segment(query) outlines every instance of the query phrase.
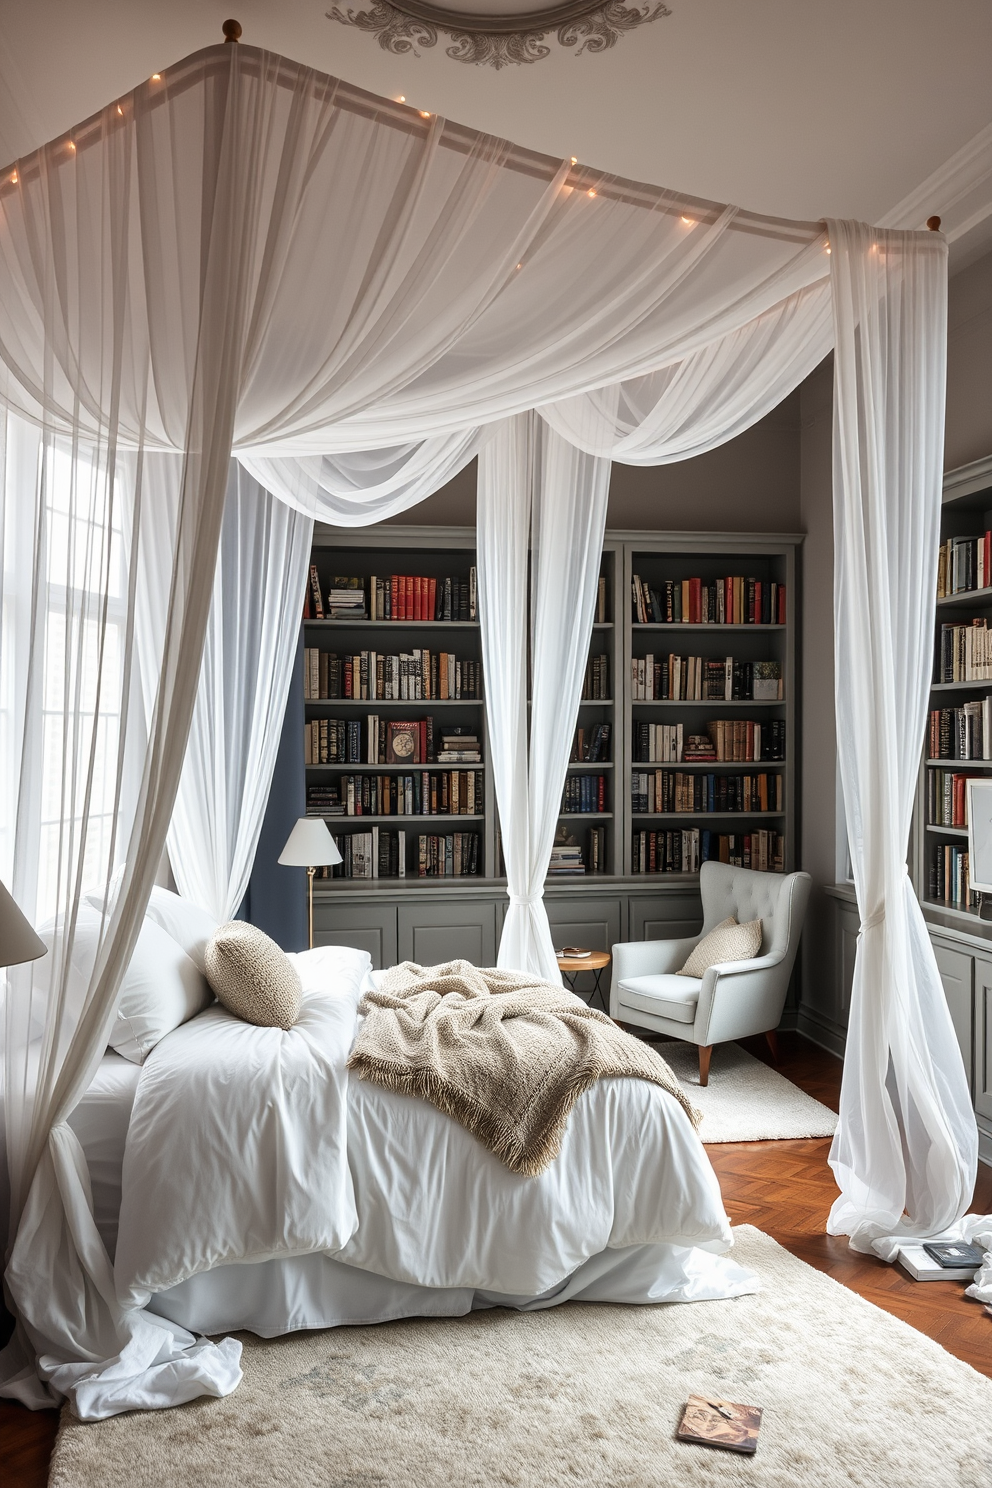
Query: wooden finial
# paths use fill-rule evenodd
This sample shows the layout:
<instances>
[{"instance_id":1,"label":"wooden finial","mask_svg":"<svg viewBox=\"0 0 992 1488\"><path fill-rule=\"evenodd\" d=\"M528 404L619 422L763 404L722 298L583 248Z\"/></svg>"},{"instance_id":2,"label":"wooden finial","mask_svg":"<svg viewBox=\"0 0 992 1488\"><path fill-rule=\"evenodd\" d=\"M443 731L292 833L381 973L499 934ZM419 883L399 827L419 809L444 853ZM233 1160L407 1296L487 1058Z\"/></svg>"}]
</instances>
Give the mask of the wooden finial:
<instances>
[{"instance_id":1,"label":"wooden finial","mask_svg":"<svg viewBox=\"0 0 992 1488\"><path fill-rule=\"evenodd\" d=\"M940 216L934 215L927 219L926 225L928 229L935 232L940 230L941 222Z\"/></svg>"},{"instance_id":2,"label":"wooden finial","mask_svg":"<svg viewBox=\"0 0 992 1488\"><path fill-rule=\"evenodd\" d=\"M225 43L238 43L242 35L242 26L236 19L228 19L223 22L222 29L225 40Z\"/></svg>"}]
</instances>

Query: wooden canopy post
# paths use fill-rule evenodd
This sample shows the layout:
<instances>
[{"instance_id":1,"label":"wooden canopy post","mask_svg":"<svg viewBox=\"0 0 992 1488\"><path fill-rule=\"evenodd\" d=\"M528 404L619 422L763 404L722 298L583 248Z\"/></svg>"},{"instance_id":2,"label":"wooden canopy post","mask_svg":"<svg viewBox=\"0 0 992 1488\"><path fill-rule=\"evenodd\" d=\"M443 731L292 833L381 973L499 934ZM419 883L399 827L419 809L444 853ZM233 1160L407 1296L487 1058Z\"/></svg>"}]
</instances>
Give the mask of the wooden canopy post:
<instances>
[{"instance_id":1,"label":"wooden canopy post","mask_svg":"<svg viewBox=\"0 0 992 1488\"><path fill-rule=\"evenodd\" d=\"M934 215L928 218L926 224L927 228L932 231L940 231L941 221L940 216Z\"/></svg>"},{"instance_id":2,"label":"wooden canopy post","mask_svg":"<svg viewBox=\"0 0 992 1488\"><path fill-rule=\"evenodd\" d=\"M238 44L242 35L242 26L236 19L228 19L223 22L222 31L225 39L225 43L231 43Z\"/></svg>"}]
</instances>

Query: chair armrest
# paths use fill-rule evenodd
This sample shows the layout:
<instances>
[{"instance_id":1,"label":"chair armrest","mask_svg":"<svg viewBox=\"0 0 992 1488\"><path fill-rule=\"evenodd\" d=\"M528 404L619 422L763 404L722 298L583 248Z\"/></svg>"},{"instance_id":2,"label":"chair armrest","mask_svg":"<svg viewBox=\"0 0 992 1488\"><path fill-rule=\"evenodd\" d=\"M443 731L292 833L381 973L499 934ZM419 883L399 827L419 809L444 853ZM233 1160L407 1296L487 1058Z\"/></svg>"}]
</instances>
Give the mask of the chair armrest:
<instances>
[{"instance_id":1,"label":"chair armrest","mask_svg":"<svg viewBox=\"0 0 992 1488\"><path fill-rule=\"evenodd\" d=\"M696 936L674 940L659 940L617 944L612 948L614 984L624 978L646 975L671 973L679 970L700 938Z\"/></svg>"},{"instance_id":2,"label":"chair armrest","mask_svg":"<svg viewBox=\"0 0 992 1488\"><path fill-rule=\"evenodd\" d=\"M718 963L704 973L694 1026L694 1039L705 1045L758 1034L777 1027L782 1015L791 972L791 964L783 954L761 956L752 960Z\"/></svg>"}]
</instances>

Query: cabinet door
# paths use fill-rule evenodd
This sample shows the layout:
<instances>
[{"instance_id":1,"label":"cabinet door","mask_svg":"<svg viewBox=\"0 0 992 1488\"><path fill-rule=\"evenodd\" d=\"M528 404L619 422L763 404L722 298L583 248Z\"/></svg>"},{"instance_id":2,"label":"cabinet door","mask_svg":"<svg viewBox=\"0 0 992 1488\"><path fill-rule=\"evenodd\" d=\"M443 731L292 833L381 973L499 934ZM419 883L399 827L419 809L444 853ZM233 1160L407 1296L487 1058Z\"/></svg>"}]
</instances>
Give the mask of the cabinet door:
<instances>
[{"instance_id":1,"label":"cabinet door","mask_svg":"<svg viewBox=\"0 0 992 1488\"><path fill-rule=\"evenodd\" d=\"M974 963L974 1096L976 1113L992 1120L992 961L976 955Z\"/></svg>"},{"instance_id":2,"label":"cabinet door","mask_svg":"<svg viewBox=\"0 0 992 1488\"><path fill-rule=\"evenodd\" d=\"M970 1088L974 1091L973 1048L973 992L972 988L973 962L972 956L935 941L934 950L937 964L961 1053Z\"/></svg>"},{"instance_id":3,"label":"cabinet door","mask_svg":"<svg viewBox=\"0 0 992 1488\"><path fill-rule=\"evenodd\" d=\"M620 939L621 905L619 899L592 897L581 893L560 899L545 896L545 904L555 948L560 949L566 945L580 946L588 949L607 951Z\"/></svg>"},{"instance_id":4,"label":"cabinet door","mask_svg":"<svg viewBox=\"0 0 992 1488\"><path fill-rule=\"evenodd\" d=\"M703 919L701 902L698 891L684 894L674 893L642 897L631 895L629 909L630 941L680 939L700 934Z\"/></svg>"},{"instance_id":5,"label":"cabinet door","mask_svg":"<svg viewBox=\"0 0 992 1488\"><path fill-rule=\"evenodd\" d=\"M397 910L395 904L331 902L322 900L314 902L314 942L316 946L327 945L349 946L369 951L375 970L397 964Z\"/></svg>"},{"instance_id":6,"label":"cabinet door","mask_svg":"<svg viewBox=\"0 0 992 1488\"><path fill-rule=\"evenodd\" d=\"M493 901L401 903L398 909L398 960L411 960L421 965L434 965L454 959L464 959L478 966L493 966L496 958L496 907Z\"/></svg>"}]
</instances>

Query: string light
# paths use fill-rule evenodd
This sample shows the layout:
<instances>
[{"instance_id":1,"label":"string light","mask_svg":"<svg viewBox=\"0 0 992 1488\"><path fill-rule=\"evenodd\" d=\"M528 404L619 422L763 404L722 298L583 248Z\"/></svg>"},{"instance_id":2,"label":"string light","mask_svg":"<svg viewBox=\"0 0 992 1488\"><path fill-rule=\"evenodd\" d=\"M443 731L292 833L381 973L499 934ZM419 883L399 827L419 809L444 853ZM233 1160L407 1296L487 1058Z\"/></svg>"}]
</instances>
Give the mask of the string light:
<instances>
[{"instance_id":1,"label":"string light","mask_svg":"<svg viewBox=\"0 0 992 1488\"><path fill-rule=\"evenodd\" d=\"M683 214L681 218L682 222L688 225L695 225L695 219Z\"/></svg>"},{"instance_id":2,"label":"string light","mask_svg":"<svg viewBox=\"0 0 992 1488\"><path fill-rule=\"evenodd\" d=\"M406 98L405 95L397 95L395 101L402 104L406 102Z\"/></svg>"},{"instance_id":3,"label":"string light","mask_svg":"<svg viewBox=\"0 0 992 1488\"><path fill-rule=\"evenodd\" d=\"M429 111L420 111L420 117L426 119L430 119L431 115Z\"/></svg>"},{"instance_id":4,"label":"string light","mask_svg":"<svg viewBox=\"0 0 992 1488\"><path fill-rule=\"evenodd\" d=\"M16 169L12 174L10 178L11 184L18 184L18 175Z\"/></svg>"},{"instance_id":5,"label":"string light","mask_svg":"<svg viewBox=\"0 0 992 1488\"><path fill-rule=\"evenodd\" d=\"M574 157L570 157L571 164L574 165L577 163L577 157L572 156Z\"/></svg>"},{"instance_id":6,"label":"string light","mask_svg":"<svg viewBox=\"0 0 992 1488\"><path fill-rule=\"evenodd\" d=\"M151 81L156 81L156 82L161 80L161 74L156 73L151 76Z\"/></svg>"},{"instance_id":7,"label":"string light","mask_svg":"<svg viewBox=\"0 0 992 1488\"><path fill-rule=\"evenodd\" d=\"M590 198L595 197L597 194L594 189L590 188L587 193Z\"/></svg>"},{"instance_id":8,"label":"string light","mask_svg":"<svg viewBox=\"0 0 992 1488\"><path fill-rule=\"evenodd\" d=\"M75 143L70 139L67 143L67 148L72 152L76 152L76 147Z\"/></svg>"},{"instance_id":9,"label":"string light","mask_svg":"<svg viewBox=\"0 0 992 1488\"><path fill-rule=\"evenodd\" d=\"M123 110L121 106L117 104L117 114L123 118Z\"/></svg>"}]
</instances>

